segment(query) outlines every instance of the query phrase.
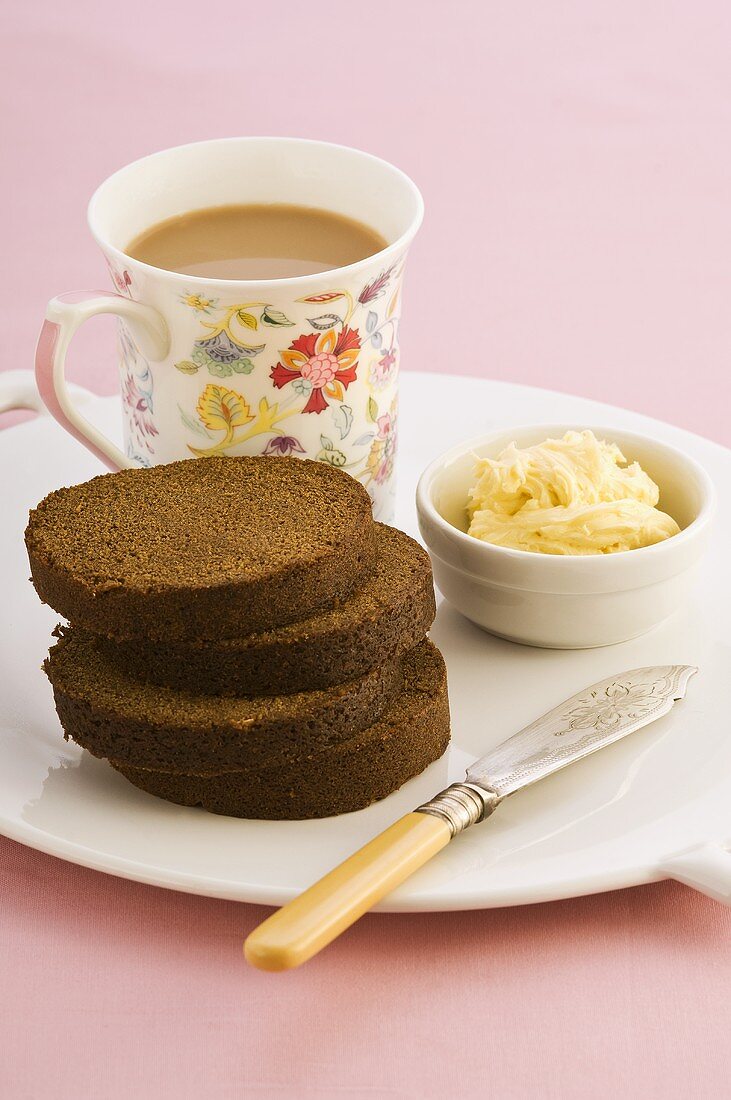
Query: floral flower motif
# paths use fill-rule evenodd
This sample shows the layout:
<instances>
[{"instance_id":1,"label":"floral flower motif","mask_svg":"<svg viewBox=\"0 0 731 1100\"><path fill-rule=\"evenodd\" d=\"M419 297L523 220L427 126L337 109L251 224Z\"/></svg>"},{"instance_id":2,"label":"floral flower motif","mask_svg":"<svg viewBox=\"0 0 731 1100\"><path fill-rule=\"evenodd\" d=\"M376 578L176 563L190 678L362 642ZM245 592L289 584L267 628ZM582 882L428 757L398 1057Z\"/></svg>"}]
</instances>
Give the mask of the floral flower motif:
<instances>
[{"instance_id":1,"label":"floral flower motif","mask_svg":"<svg viewBox=\"0 0 731 1100\"><path fill-rule=\"evenodd\" d=\"M230 377L232 373L249 374L254 370L254 364L250 355L257 354L259 349L247 347L235 341L226 329L221 329L211 335L195 342L191 358L197 366L206 366L211 374L218 377Z\"/></svg>"},{"instance_id":2,"label":"floral flower motif","mask_svg":"<svg viewBox=\"0 0 731 1100\"><path fill-rule=\"evenodd\" d=\"M213 335L196 342L196 348L206 353L212 360L222 363L231 363L239 359L241 355L241 348L230 336L226 331L219 331Z\"/></svg>"},{"instance_id":3,"label":"floral flower motif","mask_svg":"<svg viewBox=\"0 0 731 1100\"><path fill-rule=\"evenodd\" d=\"M302 411L306 413L320 413L328 407L327 397L343 400L344 390L357 377L357 361L361 343L358 331L344 326L339 335L333 328L321 333L312 333L300 336L287 349L280 352L283 362L277 362L270 375L276 388L282 388L290 382L306 381L311 387L308 399Z\"/></svg>"},{"instance_id":4,"label":"floral flower motif","mask_svg":"<svg viewBox=\"0 0 731 1100\"><path fill-rule=\"evenodd\" d=\"M179 296L180 301L197 312L209 314L216 308L218 304L217 299L210 299L198 294L192 293L187 293Z\"/></svg>"},{"instance_id":5,"label":"floral flower motif","mask_svg":"<svg viewBox=\"0 0 731 1100\"><path fill-rule=\"evenodd\" d=\"M606 732L629 719L634 719L657 706L658 698L653 692L658 683L650 685L642 684L634 685L616 681L605 690L601 697L592 694L577 705L567 716L569 730L594 729L600 732ZM567 731L562 730L556 737Z\"/></svg>"},{"instance_id":6,"label":"floral flower motif","mask_svg":"<svg viewBox=\"0 0 731 1100\"><path fill-rule=\"evenodd\" d=\"M380 486L389 479L393 471L397 442L397 417L395 401L390 411L377 418L376 423L378 431L376 436L372 443L366 463L366 467L372 481Z\"/></svg>"},{"instance_id":7,"label":"floral flower motif","mask_svg":"<svg viewBox=\"0 0 731 1100\"><path fill-rule=\"evenodd\" d=\"M290 436L282 435L284 436L276 436L271 439L262 453L265 455L276 455L288 456L295 452L304 454L305 450L301 445L298 440Z\"/></svg>"},{"instance_id":8,"label":"floral flower motif","mask_svg":"<svg viewBox=\"0 0 731 1100\"><path fill-rule=\"evenodd\" d=\"M110 264L108 264L110 273L115 286L120 293L130 296L129 288L131 285L131 277L126 269L120 273Z\"/></svg>"},{"instance_id":9,"label":"floral flower motif","mask_svg":"<svg viewBox=\"0 0 731 1100\"><path fill-rule=\"evenodd\" d=\"M380 359L371 363L369 370L369 379L371 386L377 390L381 390L387 386L393 375L397 357L392 346Z\"/></svg>"},{"instance_id":10,"label":"floral flower motif","mask_svg":"<svg viewBox=\"0 0 731 1100\"><path fill-rule=\"evenodd\" d=\"M159 434L154 422L153 411L153 380L149 365L139 353L131 337L124 321L120 321L118 330L122 372L121 383L123 406L125 410L128 429L127 449L130 456L143 464L139 451L154 454L152 439Z\"/></svg>"},{"instance_id":11,"label":"floral flower motif","mask_svg":"<svg viewBox=\"0 0 731 1100\"><path fill-rule=\"evenodd\" d=\"M371 283L363 287L358 297L358 302L362 304L366 304L381 296L389 282L393 267L391 267L381 274Z\"/></svg>"},{"instance_id":12,"label":"floral flower motif","mask_svg":"<svg viewBox=\"0 0 731 1100\"><path fill-rule=\"evenodd\" d=\"M130 433L139 448L147 449L150 453L154 453L154 449L150 441L155 436L159 434L153 420L152 397L151 390L146 391L142 387L145 381L150 381L149 370L139 378L126 366L122 381L122 401L129 417Z\"/></svg>"}]
</instances>

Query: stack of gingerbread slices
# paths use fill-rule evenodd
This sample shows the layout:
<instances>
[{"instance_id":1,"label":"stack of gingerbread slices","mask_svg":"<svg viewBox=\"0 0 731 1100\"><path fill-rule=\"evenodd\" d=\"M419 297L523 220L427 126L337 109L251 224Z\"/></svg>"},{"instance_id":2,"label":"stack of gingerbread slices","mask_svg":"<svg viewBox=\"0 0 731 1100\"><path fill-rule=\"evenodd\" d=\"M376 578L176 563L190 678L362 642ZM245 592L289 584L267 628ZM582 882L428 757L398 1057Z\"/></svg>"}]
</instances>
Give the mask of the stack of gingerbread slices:
<instances>
[{"instance_id":1,"label":"stack of gingerbread slices","mask_svg":"<svg viewBox=\"0 0 731 1100\"><path fill-rule=\"evenodd\" d=\"M444 660L426 636L435 612L430 562L422 548L399 530L373 522L368 495L358 482L326 464L285 458L231 458L219 457L109 474L48 495L31 514L26 534L33 583L41 599L67 620L45 663L65 735L110 764L137 787L170 801L239 817L284 819L325 816L359 809L392 792L444 753L449 739L449 713Z\"/></svg>"}]
</instances>

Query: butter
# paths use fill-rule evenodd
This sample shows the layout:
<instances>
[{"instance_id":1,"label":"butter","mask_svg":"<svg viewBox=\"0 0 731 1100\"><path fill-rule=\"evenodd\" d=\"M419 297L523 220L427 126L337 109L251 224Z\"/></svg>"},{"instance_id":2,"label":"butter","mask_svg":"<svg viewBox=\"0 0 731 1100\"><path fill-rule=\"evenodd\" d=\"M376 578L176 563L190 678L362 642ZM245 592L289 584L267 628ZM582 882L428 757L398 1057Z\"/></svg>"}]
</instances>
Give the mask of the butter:
<instances>
[{"instance_id":1,"label":"butter","mask_svg":"<svg viewBox=\"0 0 731 1100\"><path fill-rule=\"evenodd\" d=\"M614 553L652 545L679 533L678 523L658 508L659 488L635 461L629 465L617 445L598 440L591 431L568 431L562 439L547 439L543 443L521 449L513 442L495 459L477 459L476 480L468 495L469 535L496 545L525 551L562 555L592 555Z\"/></svg>"}]
</instances>

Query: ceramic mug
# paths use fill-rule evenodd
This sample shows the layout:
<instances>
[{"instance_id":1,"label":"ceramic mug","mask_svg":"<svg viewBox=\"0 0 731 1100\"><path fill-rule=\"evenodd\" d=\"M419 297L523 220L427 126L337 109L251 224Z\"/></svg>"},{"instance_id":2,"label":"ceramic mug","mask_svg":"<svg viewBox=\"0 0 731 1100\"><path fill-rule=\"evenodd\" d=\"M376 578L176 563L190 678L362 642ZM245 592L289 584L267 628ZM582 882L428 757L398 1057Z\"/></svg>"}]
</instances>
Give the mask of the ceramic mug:
<instances>
[{"instance_id":1,"label":"ceramic mug","mask_svg":"<svg viewBox=\"0 0 731 1100\"><path fill-rule=\"evenodd\" d=\"M207 455L293 455L328 462L361 479L372 497L376 519L392 518L397 424L400 294L406 252L421 222L424 204L414 183L393 165L360 151L321 142L279 138L231 138L180 146L138 160L109 177L90 199L88 224L107 261L116 290L66 294L50 300L36 355L36 381L45 405L57 421L110 468L145 466ZM201 278L158 269L130 257L124 249L137 235L160 221L196 208L248 202L290 203L327 209L356 219L376 229L389 244L381 252L348 266L300 277L252 281ZM76 408L64 380L64 364L69 341L83 321L102 312L119 317L119 362L123 415L124 452L93 427Z\"/></svg>"}]
</instances>

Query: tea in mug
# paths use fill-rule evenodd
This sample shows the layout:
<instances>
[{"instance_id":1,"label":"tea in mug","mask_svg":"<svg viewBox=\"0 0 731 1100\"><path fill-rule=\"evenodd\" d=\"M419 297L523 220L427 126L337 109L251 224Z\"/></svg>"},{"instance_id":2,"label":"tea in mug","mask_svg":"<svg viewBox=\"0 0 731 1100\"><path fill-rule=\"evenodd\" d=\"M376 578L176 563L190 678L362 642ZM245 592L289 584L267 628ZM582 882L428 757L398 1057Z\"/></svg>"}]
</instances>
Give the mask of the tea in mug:
<instances>
[{"instance_id":1,"label":"tea in mug","mask_svg":"<svg viewBox=\"0 0 731 1100\"><path fill-rule=\"evenodd\" d=\"M124 251L133 258L157 268L203 278L234 280L280 279L309 275L349 265L371 256L388 246L380 233L362 222L331 211L293 204L271 204L259 203L217 206L196 210L164 220L139 234Z\"/></svg>"}]
</instances>

